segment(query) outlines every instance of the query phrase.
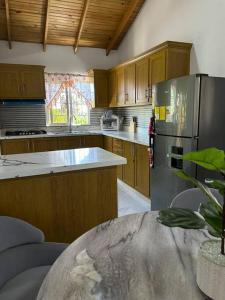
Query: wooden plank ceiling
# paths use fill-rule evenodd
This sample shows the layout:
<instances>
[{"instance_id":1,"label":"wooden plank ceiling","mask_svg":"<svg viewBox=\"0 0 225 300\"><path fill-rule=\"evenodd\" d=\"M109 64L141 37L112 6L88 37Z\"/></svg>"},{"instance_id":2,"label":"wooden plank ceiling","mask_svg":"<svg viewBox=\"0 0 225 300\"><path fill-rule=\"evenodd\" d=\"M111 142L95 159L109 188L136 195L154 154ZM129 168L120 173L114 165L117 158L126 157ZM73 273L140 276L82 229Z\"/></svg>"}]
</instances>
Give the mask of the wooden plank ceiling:
<instances>
[{"instance_id":1,"label":"wooden plank ceiling","mask_svg":"<svg viewBox=\"0 0 225 300\"><path fill-rule=\"evenodd\" d=\"M9 48L13 47L13 41L42 43L44 51L47 44L66 45L73 46L76 53L78 47L90 47L106 49L107 56L112 49L117 49L124 36L128 30L138 13L145 0L37 0L0 0L0 40L8 40Z\"/></svg>"}]
</instances>

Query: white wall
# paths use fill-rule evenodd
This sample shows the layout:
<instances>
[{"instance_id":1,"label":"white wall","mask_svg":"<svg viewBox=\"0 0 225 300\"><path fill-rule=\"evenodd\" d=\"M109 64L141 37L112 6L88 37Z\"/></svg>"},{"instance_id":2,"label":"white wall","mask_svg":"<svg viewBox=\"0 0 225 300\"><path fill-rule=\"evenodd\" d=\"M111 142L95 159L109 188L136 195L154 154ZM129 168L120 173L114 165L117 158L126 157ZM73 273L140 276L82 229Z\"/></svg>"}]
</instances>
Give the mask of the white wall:
<instances>
[{"instance_id":1,"label":"white wall","mask_svg":"<svg viewBox=\"0 0 225 300\"><path fill-rule=\"evenodd\" d=\"M207 73L216 76L225 76L225 0L146 0L139 14L119 48L120 61L123 61L141 53L162 42L167 40L188 42L192 42L194 45L191 55L191 73Z\"/></svg>"},{"instance_id":2,"label":"white wall","mask_svg":"<svg viewBox=\"0 0 225 300\"><path fill-rule=\"evenodd\" d=\"M117 64L119 60L117 51L113 51L110 56L106 56L105 50L101 49L91 48L78 48L78 51L76 55L74 54L73 47L69 46L61 46L47 45L47 49L46 52L43 52L43 48L41 44L23 43L13 42L11 51L8 47L8 43L5 41L0 41L0 63L34 64L46 66L46 71L50 72L75 73L83 73L87 71L92 68L96 68L105 69L109 68Z\"/></svg>"}]
</instances>

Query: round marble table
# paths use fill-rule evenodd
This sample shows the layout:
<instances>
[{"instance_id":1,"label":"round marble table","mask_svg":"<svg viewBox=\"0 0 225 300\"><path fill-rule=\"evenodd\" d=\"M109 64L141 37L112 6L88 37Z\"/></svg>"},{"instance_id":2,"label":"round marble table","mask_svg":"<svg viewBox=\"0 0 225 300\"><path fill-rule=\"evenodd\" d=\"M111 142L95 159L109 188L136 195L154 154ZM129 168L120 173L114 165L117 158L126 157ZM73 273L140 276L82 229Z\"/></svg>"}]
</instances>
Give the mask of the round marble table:
<instances>
[{"instance_id":1,"label":"round marble table","mask_svg":"<svg viewBox=\"0 0 225 300\"><path fill-rule=\"evenodd\" d=\"M112 220L94 228L79 238L68 247L57 260L50 270L39 292L37 300L144 300L189 300L206 299L196 284L196 258L200 243L211 237L203 230L185 230L178 228L168 228L156 222L157 212L149 212L147 213L131 215Z\"/></svg>"}]
</instances>

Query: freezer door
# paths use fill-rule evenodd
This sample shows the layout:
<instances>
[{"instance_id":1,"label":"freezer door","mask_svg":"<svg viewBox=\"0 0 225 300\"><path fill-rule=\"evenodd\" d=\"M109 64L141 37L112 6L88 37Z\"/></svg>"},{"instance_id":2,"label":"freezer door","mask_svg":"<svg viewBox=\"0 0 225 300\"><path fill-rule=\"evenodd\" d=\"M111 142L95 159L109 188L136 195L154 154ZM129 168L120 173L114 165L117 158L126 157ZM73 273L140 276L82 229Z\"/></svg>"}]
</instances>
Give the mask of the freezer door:
<instances>
[{"instance_id":1,"label":"freezer door","mask_svg":"<svg viewBox=\"0 0 225 300\"><path fill-rule=\"evenodd\" d=\"M187 152L196 150L196 140L189 138L179 138L156 135L155 139L154 148L154 166L151 170L150 182L151 188L151 204L152 210L157 210L161 209L168 208L173 198L180 192L192 186L188 182L181 179L175 175L176 170L182 169L182 170L195 177L196 169L195 165L175 158L172 156L178 156L183 154Z\"/></svg>"},{"instance_id":2,"label":"freezer door","mask_svg":"<svg viewBox=\"0 0 225 300\"><path fill-rule=\"evenodd\" d=\"M200 107L199 130L198 150L200 150L211 147L216 147L225 151L225 135L224 131L225 125L225 78L211 77L202 78L201 88ZM209 172L204 169L199 167L197 170L197 179L204 181L206 177L213 178L220 178L220 176L218 177L218 173Z\"/></svg>"},{"instance_id":3,"label":"freezer door","mask_svg":"<svg viewBox=\"0 0 225 300\"><path fill-rule=\"evenodd\" d=\"M153 108L155 108L156 126L156 133L158 134L174 136L193 137L198 135L198 117L199 97L200 77L195 75L186 76L166 81L156 84L153 88Z\"/></svg>"}]
</instances>

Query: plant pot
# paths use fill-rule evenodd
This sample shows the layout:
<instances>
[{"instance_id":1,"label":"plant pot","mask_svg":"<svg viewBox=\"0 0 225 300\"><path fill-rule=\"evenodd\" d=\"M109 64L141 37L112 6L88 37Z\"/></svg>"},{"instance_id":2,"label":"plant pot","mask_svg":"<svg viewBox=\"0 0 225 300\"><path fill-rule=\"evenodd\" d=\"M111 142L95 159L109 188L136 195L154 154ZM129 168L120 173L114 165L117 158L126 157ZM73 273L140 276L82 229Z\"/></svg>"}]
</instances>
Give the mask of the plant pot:
<instances>
[{"instance_id":1,"label":"plant pot","mask_svg":"<svg viewBox=\"0 0 225 300\"><path fill-rule=\"evenodd\" d=\"M205 294L211 298L215 300L225 300L225 256L220 254L221 240L210 240L202 243L202 244L199 250L197 262L197 283L199 287L203 292Z\"/></svg>"}]
</instances>

